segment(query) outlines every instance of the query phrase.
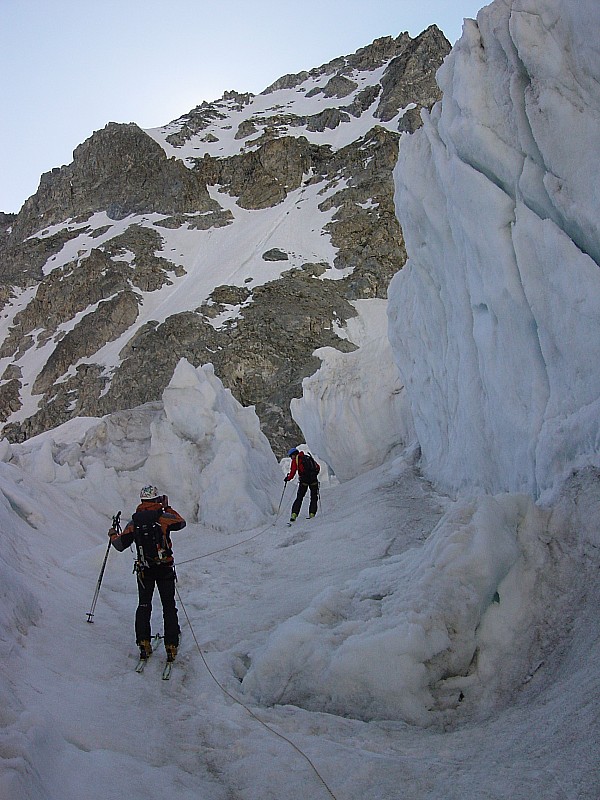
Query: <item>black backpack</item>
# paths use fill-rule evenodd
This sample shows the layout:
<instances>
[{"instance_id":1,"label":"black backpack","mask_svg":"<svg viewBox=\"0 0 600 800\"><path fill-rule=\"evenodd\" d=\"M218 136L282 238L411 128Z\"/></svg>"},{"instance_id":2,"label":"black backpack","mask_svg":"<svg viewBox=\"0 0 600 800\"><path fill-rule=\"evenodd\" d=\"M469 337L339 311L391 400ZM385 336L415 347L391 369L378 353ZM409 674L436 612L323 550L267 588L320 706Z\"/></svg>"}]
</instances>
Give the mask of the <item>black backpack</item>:
<instances>
[{"instance_id":1,"label":"black backpack","mask_svg":"<svg viewBox=\"0 0 600 800\"><path fill-rule=\"evenodd\" d=\"M302 463L302 472L301 477L303 482L308 483L313 483L317 481L320 469L320 465L315 460L310 453L304 453L301 455Z\"/></svg>"},{"instance_id":2,"label":"black backpack","mask_svg":"<svg viewBox=\"0 0 600 800\"><path fill-rule=\"evenodd\" d=\"M158 521L162 513L162 509L152 510L135 511L132 517L134 528L134 539L137 549L138 561L147 565L158 564L166 557L172 555L172 551L168 546L161 526Z\"/></svg>"}]
</instances>

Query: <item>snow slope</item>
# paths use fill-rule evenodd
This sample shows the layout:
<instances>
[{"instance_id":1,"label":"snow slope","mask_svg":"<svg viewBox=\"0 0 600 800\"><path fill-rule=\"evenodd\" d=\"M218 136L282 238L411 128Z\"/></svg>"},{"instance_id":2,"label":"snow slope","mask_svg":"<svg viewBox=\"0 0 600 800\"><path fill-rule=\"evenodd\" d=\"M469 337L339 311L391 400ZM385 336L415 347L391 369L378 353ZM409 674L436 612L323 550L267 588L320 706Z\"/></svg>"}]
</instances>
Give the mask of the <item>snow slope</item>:
<instances>
[{"instance_id":1,"label":"snow slope","mask_svg":"<svg viewBox=\"0 0 600 800\"><path fill-rule=\"evenodd\" d=\"M199 309L217 286L227 285L252 289L278 279L283 272L309 264L333 264L338 251L326 230L336 212L335 203L328 211L319 208L347 185L340 175L332 181L315 181L313 174L306 174L302 187L289 191L284 199L272 208L247 210L238 205L237 199L216 185L207 187L211 197L224 213L220 224L203 229L193 214L187 214L181 227L162 226L170 214L131 214L117 221L99 211L84 222L69 218L56 225L42 226L31 238L45 240L60 233L73 235L42 268L45 275L68 265L76 271L85 270L90 254L136 226L159 234L162 243L155 253L169 272L169 280L157 291L143 291L133 286L140 310L133 323L117 338L67 368L61 382L76 374L78 366L98 364L109 381L121 365L123 348L148 322L159 323L178 313ZM345 77L352 89L341 98L326 91L332 76L332 70L316 71L297 85L250 97L246 104L227 96L205 106L206 125L177 147L166 140L184 127L189 115L162 127L146 131L171 156L193 167L193 159L208 155L223 158L256 149L261 135L276 128L278 136L301 136L336 150L361 139L376 125L397 132L399 120L407 109L400 109L392 119L383 121L375 116L379 102L375 94L370 105L353 114L344 112L343 121L336 127L325 126L323 130L311 130L310 119L326 110L351 106L368 87L378 87L392 57L375 69L347 69ZM19 394L22 405L8 414L7 423L21 423L37 412L43 397L32 392L35 381L56 348L56 343L99 306L95 302L58 326L51 337L42 337L44 330L31 331L31 340L24 339L22 348L0 359L0 375L11 365L19 368L23 376ZM36 296L36 289L30 288L16 293L5 305L0 322L0 341L5 341L18 316ZM337 280L352 271L329 267L317 280ZM274 248L282 249L288 257L285 261L265 261L262 254ZM257 129L253 135L235 138L240 127L250 124ZM210 323L221 324L239 314L238 308ZM135 255L125 249L115 260L133 260Z\"/></svg>"},{"instance_id":2,"label":"snow slope","mask_svg":"<svg viewBox=\"0 0 600 800\"><path fill-rule=\"evenodd\" d=\"M414 102L402 109L390 120L384 121L375 115L380 100L375 96L370 106L357 116L347 114L337 127L326 126L323 130L314 130L304 121L329 109L343 109L353 104L365 89L379 84L390 61L373 70L346 69L343 76L355 86L340 98L326 91L333 70L317 71L292 87L246 96L247 102L240 103L238 99L225 97L206 105L205 115L207 119L201 131L191 136L183 145L173 146L167 138L181 131L190 116L186 116L165 126L145 131L162 146L168 156L186 161L206 155L222 158L255 149L264 131L276 124L280 136L301 136L318 145L329 145L334 149L340 149L363 136L377 124L397 132L399 121L408 108L414 107ZM238 135L250 121L256 129L252 134L243 136Z\"/></svg>"},{"instance_id":3,"label":"snow slope","mask_svg":"<svg viewBox=\"0 0 600 800\"><path fill-rule=\"evenodd\" d=\"M110 341L90 357L80 359L68 372L74 373L78 365L98 362L110 376L122 361L121 351L132 336L150 321L161 323L172 315L200 307L218 285L225 284L253 289L277 278L285 271L309 263L333 262L336 253L329 236L322 233L321 228L331 220L334 210L323 212L317 208L335 189L316 186L303 186L274 208L248 211L239 207L234 199L210 186L210 191L221 206L231 212L233 219L227 226L208 230L193 230L186 224L179 229L159 228L163 245L155 254L173 265L170 281L157 291L135 291L141 300L139 314L134 324L115 340ZM89 232L65 244L57 256L51 259L46 271L60 268L75 258L80 268L85 269L85 260L93 249L123 233L133 225L156 231L155 226L166 216L155 214L138 217L131 215L120 221L110 220L103 211L96 214L84 224L69 220L65 228L70 231L89 227ZM8 356L0 360L0 371L13 362L23 371L22 407L8 418L10 422L22 421L36 411L40 397L31 392L34 382L56 345L51 338L43 344L28 348L16 358ZM7 303L0 324L0 339L6 339L17 314L25 308L35 294L35 290L26 290ZM288 261L266 262L261 255L273 247L283 247L288 254ZM63 335L94 308L90 307L56 329ZM319 279L336 279L344 275L344 271L330 268ZM40 231L39 238L47 238L64 226L53 226ZM174 271L183 268L179 275Z\"/></svg>"},{"instance_id":4,"label":"snow slope","mask_svg":"<svg viewBox=\"0 0 600 800\"><path fill-rule=\"evenodd\" d=\"M37 448L4 445L0 466L2 710L0 797L15 800L94 800L152 797L272 800L335 796L339 800L414 798L595 798L598 785L598 724L596 699L600 689L598 599L600 480L589 470L570 480L553 511L536 508L527 496L501 496L454 502L438 493L420 476L410 457L398 457L350 481L324 490L318 518L285 525L293 493L289 487L281 508L252 530L221 529L193 521L175 537L182 644L171 682L160 681L161 648L141 676L136 674L133 619L136 602L131 554L110 551L92 626L86 620L105 553L110 516L122 508L125 520L136 504L136 489L151 473L124 462L134 436L120 442L98 436L106 421L73 425L37 437ZM163 472L160 487L180 507L181 480L203 473L202 447L190 448L192 430L174 427L168 449L171 468ZM193 368L184 366L165 399L172 419L194 419ZM231 429L230 398L217 388L212 402L215 439L224 440ZM223 470L220 493L252 513L253 499L237 491L243 475ZM241 461L248 483L255 481L255 443L240 437ZM131 412L130 431L147 426L148 407ZM78 479L66 479L65 456L84 470ZM154 630L161 631L158 599L154 611ZM223 520L237 522L222 500ZM271 482L274 493L281 487L281 471ZM210 503L210 487L201 496Z\"/></svg>"}]
</instances>

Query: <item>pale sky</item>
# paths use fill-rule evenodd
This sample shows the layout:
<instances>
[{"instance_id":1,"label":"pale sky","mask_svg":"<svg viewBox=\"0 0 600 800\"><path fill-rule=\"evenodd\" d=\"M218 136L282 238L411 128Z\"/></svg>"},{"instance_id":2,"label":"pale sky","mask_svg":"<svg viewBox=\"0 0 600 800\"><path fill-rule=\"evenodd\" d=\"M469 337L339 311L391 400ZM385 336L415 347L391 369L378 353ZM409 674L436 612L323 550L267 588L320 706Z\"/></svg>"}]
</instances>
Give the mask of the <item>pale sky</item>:
<instances>
[{"instance_id":1,"label":"pale sky","mask_svg":"<svg viewBox=\"0 0 600 800\"><path fill-rule=\"evenodd\" d=\"M338 56L350 54L381 36L394 36L406 30L414 37L431 24L437 24L453 44L460 36L464 17L475 17L484 0L235 0L0 0L0 109L0 211L17 212L25 200L36 191L42 173L72 161L72 153L76 146L110 122L137 122L143 129L166 124L205 100L217 100L225 90L259 93L282 75L316 67Z\"/></svg>"}]
</instances>

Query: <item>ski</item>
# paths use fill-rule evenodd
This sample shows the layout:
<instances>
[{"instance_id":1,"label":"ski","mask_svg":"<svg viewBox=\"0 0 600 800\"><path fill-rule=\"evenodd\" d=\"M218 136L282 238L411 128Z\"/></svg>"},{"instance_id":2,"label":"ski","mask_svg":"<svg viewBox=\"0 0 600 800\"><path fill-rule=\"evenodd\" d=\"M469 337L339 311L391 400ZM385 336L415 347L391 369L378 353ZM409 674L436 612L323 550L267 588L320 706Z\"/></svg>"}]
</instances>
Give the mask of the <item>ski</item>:
<instances>
[{"instance_id":1,"label":"ski","mask_svg":"<svg viewBox=\"0 0 600 800\"><path fill-rule=\"evenodd\" d=\"M135 668L135 672L139 674L143 673L146 665L151 655L159 644L162 637L161 634L155 634L151 640L151 652L149 656L145 659L139 658L138 662Z\"/></svg>"},{"instance_id":2,"label":"ski","mask_svg":"<svg viewBox=\"0 0 600 800\"><path fill-rule=\"evenodd\" d=\"M162 674L162 680L169 680L171 675L172 668L174 663L173 661L167 661L164 667Z\"/></svg>"}]
</instances>

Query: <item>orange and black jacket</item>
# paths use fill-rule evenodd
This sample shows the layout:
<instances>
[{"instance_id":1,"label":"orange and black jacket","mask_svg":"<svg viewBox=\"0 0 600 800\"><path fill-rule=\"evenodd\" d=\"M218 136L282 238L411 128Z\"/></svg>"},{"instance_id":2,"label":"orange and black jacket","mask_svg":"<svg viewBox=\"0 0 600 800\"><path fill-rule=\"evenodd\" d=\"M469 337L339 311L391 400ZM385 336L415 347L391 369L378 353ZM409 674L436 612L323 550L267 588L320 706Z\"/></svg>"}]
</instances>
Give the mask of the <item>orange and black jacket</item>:
<instances>
[{"instance_id":1,"label":"orange and black jacket","mask_svg":"<svg viewBox=\"0 0 600 800\"><path fill-rule=\"evenodd\" d=\"M143 501L136 507L136 512L145 511L162 511L157 521L160 525L162 529L167 547L170 552L172 545L170 534L171 532L183 529L186 525L185 519L166 502L151 500L153 501ZM130 520L124 529L120 532L115 531L110 533L111 544L119 551L127 549L130 545L134 543L134 525L133 520ZM165 565L172 564L174 560L171 554L162 561Z\"/></svg>"}]
</instances>

